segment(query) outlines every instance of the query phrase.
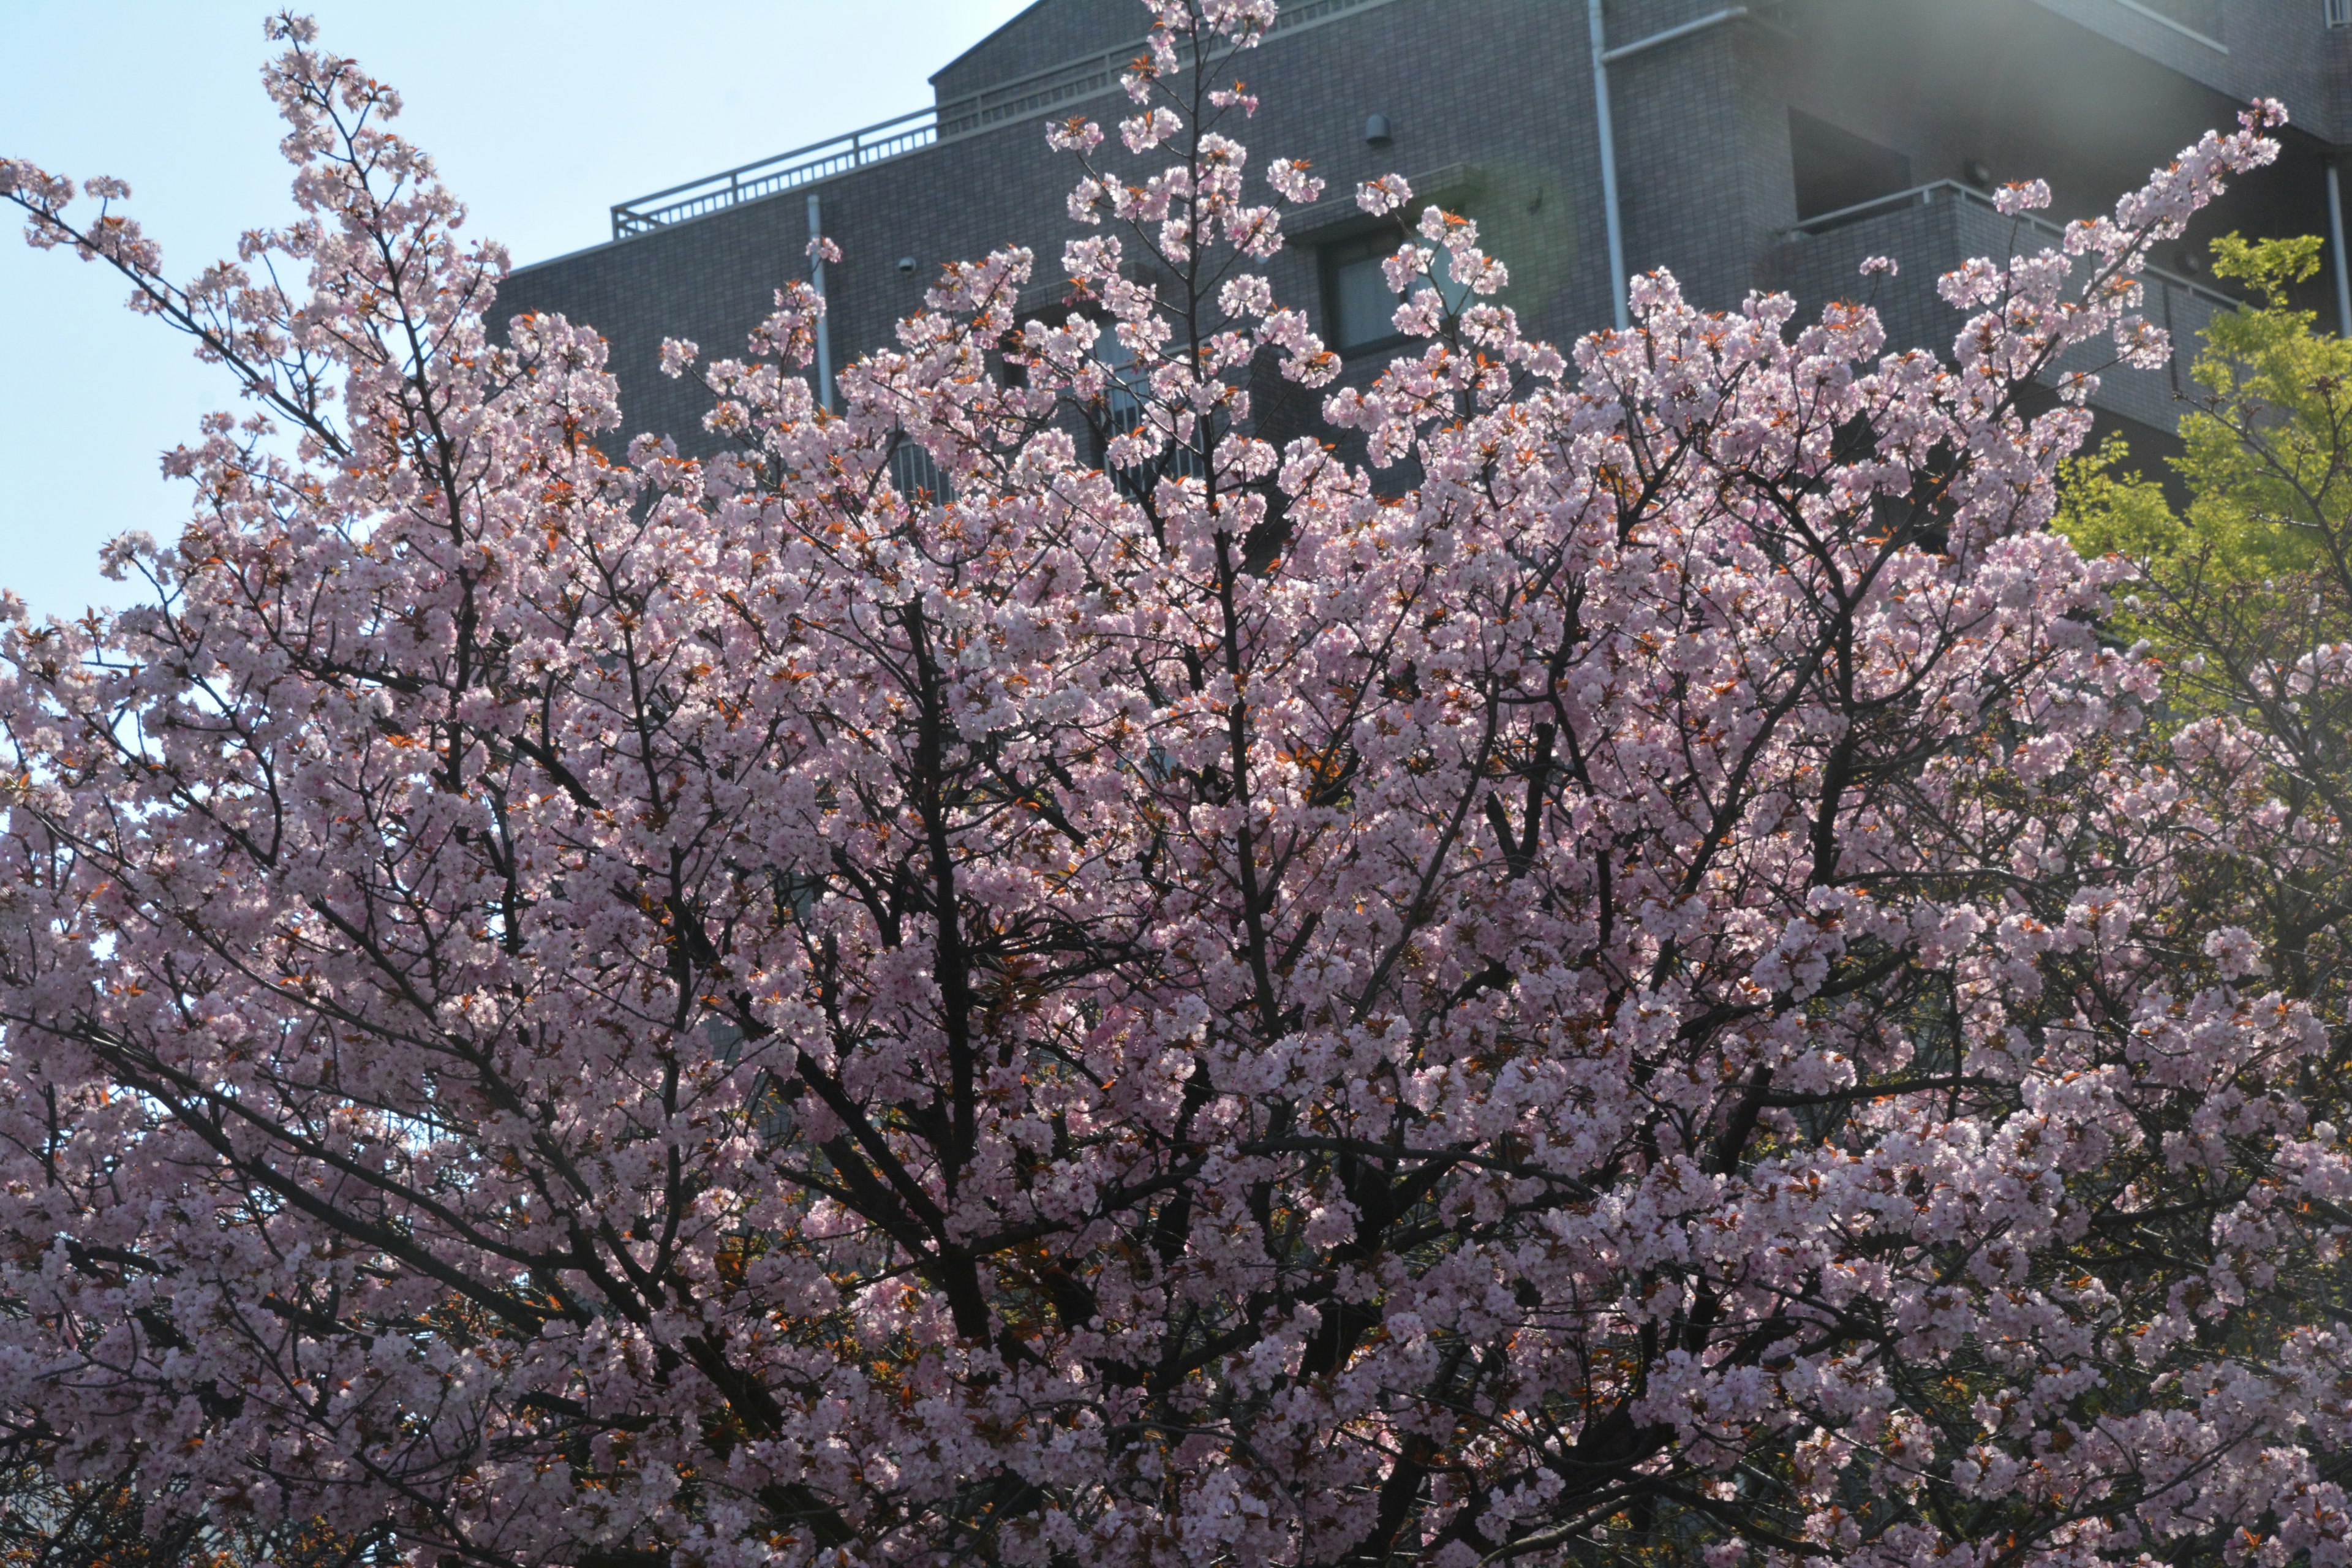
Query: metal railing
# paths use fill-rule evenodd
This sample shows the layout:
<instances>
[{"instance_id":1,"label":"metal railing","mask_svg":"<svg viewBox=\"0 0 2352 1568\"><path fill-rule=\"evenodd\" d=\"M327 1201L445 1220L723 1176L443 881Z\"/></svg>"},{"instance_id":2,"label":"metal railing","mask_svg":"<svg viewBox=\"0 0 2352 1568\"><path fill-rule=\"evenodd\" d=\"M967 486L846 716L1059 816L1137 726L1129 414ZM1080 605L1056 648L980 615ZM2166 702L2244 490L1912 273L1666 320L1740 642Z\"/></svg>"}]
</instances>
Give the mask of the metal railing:
<instances>
[{"instance_id":1,"label":"metal railing","mask_svg":"<svg viewBox=\"0 0 2352 1568\"><path fill-rule=\"evenodd\" d=\"M625 238L896 157L1077 100L1118 90L1119 75L1148 47L1144 39L1118 48L1071 59L833 138L614 205L611 209L613 237ZM1290 34L1387 4L1392 0L1297 0L1280 10L1269 36Z\"/></svg>"},{"instance_id":2,"label":"metal railing","mask_svg":"<svg viewBox=\"0 0 2352 1568\"><path fill-rule=\"evenodd\" d=\"M1783 239L1802 239L1906 208L1949 203L1973 206L2037 232L2054 242L2063 240L2063 226L2032 213L2002 214L1992 198L1979 190L1953 180L1942 179L1808 217L1781 231ZM2237 309L2243 302L2209 286L2155 266L2143 266L2142 275L2161 280L2221 309Z\"/></svg>"},{"instance_id":3,"label":"metal railing","mask_svg":"<svg viewBox=\"0 0 2352 1568\"><path fill-rule=\"evenodd\" d=\"M611 208L613 237L621 239L819 180L847 170L892 158L933 143L939 139L935 110L926 108L839 136L615 205Z\"/></svg>"}]
</instances>

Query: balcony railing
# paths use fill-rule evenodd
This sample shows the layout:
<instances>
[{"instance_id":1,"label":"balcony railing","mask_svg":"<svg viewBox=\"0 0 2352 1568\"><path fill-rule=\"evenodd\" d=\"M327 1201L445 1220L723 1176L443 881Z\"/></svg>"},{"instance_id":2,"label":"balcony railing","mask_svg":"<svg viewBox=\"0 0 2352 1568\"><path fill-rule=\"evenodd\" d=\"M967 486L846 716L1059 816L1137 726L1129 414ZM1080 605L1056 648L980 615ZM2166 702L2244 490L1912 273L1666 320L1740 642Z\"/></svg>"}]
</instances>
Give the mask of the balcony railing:
<instances>
[{"instance_id":1,"label":"balcony railing","mask_svg":"<svg viewBox=\"0 0 2352 1568\"><path fill-rule=\"evenodd\" d=\"M615 205L611 209L613 237L625 238L821 180L1115 89L1128 64L1147 50L1143 39L1128 46L1058 64L834 138ZM1288 35L1392 2L1389 0L1297 0L1279 11L1271 34Z\"/></svg>"},{"instance_id":2,"label":"balcony railing","mask_svg":"<svg viewBox=\"0 0 2352 1568\"><path fill-rule=\"evenodd\" d=\"M839 136L612 206L613 238L625 238L873 163L932 144L939 140L935 110L927 108Z\"/></svg>"},{"instance_id":3,"label":"balcony railing","mask_svg":"<svg viewBox=\"0 0 2352 1568\"><path fill-rule=\"evenodd\" d=\"M1983 192L1955 181L1944 179L1805 218L1781 232L1787 239L1802 239L1910 207L1954 202L1981 209L2047 237L2053 243L2063 241L2064 230L2061 225L2032 213L2002 215L1994 200ZM2160 268L2147 266L2142 268L2144 276L2162 280L2219 309L2236 309L2241 301L2221 291Z\"/></svg>"},{"instance_id":4,"label":"balcony railing","mask_svg":"<svg viewBox=\"0 0 2352 1568\"><path fill-rule=\"evenodd\" d=\"M1890 344L1929 346L1952 342L1964 318L1937 293L1937 279L1973 256L2001 262L2063 240L2063 227L2034 214L2003 215L1989 195L1956 182L1937 182L1810 217L1784 233L1764 259L1770 285L1811 301L1853 298L1858 287L1875 308ZM2107 342L2079 344L2046 371L2043 381L2053 385L2073 372L2095 373L2100 379L2089 400L2095 408L2161 430L2175 430L2187 400L2197 396L2196 371L2205 332L2216 318L2241 306L2223 291L2160 268L2145 268L2139 313L2170 338L2170 353L2159 365L2117 363ZM1874 254L1894 258L1902 268L1896 277L1862 279L1855 269Z\"/></svg>"}]
</instances>

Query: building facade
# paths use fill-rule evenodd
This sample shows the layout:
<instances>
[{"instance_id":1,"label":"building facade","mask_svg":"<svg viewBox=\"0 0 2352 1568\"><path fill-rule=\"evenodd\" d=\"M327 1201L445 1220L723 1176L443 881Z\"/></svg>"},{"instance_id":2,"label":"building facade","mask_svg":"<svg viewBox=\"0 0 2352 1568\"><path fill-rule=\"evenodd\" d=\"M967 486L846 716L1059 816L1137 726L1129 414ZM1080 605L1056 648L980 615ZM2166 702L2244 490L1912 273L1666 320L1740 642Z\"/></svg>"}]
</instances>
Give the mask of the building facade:
<instances>
[{"instance_id":1,"label":"building facade","mask_svg":"<svg viewBox=\"0 0 2352 1568\"><path fill-rule=\"evenodd\" d=\"M1959 319L1933 294L1933 279L1969 256L2038 248L2055 226L1999 216L1986 194L2010 179L2048 179L2055 221L2099 212L2208 127L2229 127L2250 97L2278 97L2293 115L2283 156L2205 213L2152 277L2147 309L2176 338L2170 367L2108 374L2095 404L2104 422L2160 449L2169 443L2199 329L2230 300L2201 266L2213 234L2330 234L2335 159L2352 141L2352 0L1287 0L1275 31L1244 62L1262 106L1244 133L1255 162L1303 156L1329 182L1325 201L1285 220L1290 243L1269 268L1278 298L1305 308L1358 375L1390 353L1366 260L1388 247L1349 199L1357 181L1398 172L1424 197L1473 216L1512 275L1505 298L1534 333L1565 342L1613 319L1612 237L1624 269L1670 268L1696 304L1731 308L1754 288L1790 289L1808 314L1828 299L1872 293L1896 344L1948 347ZM1072 163L1045 145L1046 120L1121 113L1118 75L1147 29L1135 0L1040 0L933 76L934 104L899 120L614 207L611 242L516 270L500 310L554 310L595 326L610 342L628 429L672 434L688 451L707 449L700 390L657 374L660 340L692 337L711 355L736 353L783 281L804 275L813 224L842 247L824 277L834 363L888 341L942 262L1018 243L1038 253L1037 309L1055 304ZM2339 221L2306 304L2352 333ZM1902 271L1871 289L1855 270L1873 253L1895 256Z\"/></svg>"}]
</instances>

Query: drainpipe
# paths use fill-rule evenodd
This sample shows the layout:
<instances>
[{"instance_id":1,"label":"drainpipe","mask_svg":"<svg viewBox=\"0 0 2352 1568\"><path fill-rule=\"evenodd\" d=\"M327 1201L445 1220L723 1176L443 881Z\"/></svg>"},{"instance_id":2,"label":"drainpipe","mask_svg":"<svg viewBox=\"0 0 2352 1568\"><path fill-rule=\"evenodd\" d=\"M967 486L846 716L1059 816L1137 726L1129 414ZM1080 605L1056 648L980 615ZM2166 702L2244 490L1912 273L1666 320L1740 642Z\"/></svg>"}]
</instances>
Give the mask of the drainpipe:
<instances>
[{"instance_id":1,"label":"drainpipe","mask_svg":"<svg viewBox=\"0 0 2352 1568\"><path fill-rule=\"evenodd\" d=\"M830 359L828 319L824 314L819 314L815 332L815 353L816 390L820 407L832 411L834 389ZM810 239L813 243L822 237L820 198L813 190L806 197L806 216ZM825 298L824 263L821 253L813 252L810 258L812 289L821 301Z\"/></svg>"},{"instance_id":2,"label":"drainpipe","mask_svg":"<svg viewBox=\"0 0 2352 1568\"><path fill-rule=\"evenodd\" d=\"M2352 269L2348 269L2346 244L2346 234L2338 168L2331 159L2326 169L2333 273L2337 310L2339 337L2352 340Z\"/></svg>"},{"instance_id":3,"label":"drainpipe","mask_svg":"<svg viewBox=\"0 0 2352 1568\"><path fill-rule=\"evenodd\" d=\"M1602 0L1588 0L1588 25L1592 60L1600 162L1615 324L1621 331L1630 325L1627 281L1607 70L1608 64L1749 15L1748 5L1732 5L1612 49L1606 46Z\"/></svg>"},{"instance_id":4,"label":"drainpipe","mask_svg":"<svg viewBox=\"0 0 2352 1568\"><path fill-rule=\"evenodd\" d=\"M1625 266L1606 60L1603 0L1588 0L1588 16L1599 142L1599 153L1614 324L1622 331L1630 326Z\"/></svg>"}]
</instances>

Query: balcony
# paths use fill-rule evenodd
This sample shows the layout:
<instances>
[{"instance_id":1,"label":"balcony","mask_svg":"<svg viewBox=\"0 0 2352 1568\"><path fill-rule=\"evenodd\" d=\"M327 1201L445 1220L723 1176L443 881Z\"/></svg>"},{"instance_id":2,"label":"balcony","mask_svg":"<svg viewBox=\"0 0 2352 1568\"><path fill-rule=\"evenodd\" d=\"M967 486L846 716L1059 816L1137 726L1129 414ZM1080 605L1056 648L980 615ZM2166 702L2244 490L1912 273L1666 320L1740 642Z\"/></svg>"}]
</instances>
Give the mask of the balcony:
<instances>
[{"instance_id":1,"label":"balcony","mask_svg":"<svg viewBox=\"0 0 2352 1568\"><path fill-rule=\"evenodd\" d=\"M1118 48L1061 62L854 132L615 205L611 208L612 237L621 240L798 187L1034 116L1042 120L1044 111L1118 90L1120 74L1148 46L1142 39ZM1392 0L1296 0L1280 10L1268 37L1294 34L1388 4Z\"/></svg>"},{"instance_id":2,"label":"balcony","mask_svg":"<svg viewBox=\"0 0 2352 1568\"><path fill-rule=\"evenodd\" d=\"M1810 312L1832 298L1870 298L1885 321L1890 347L1929 346L1946 353L1965 319L1934 291L1937 279L1973 256L2002 260L2059 244L2063 227L2037 216L2002 216L1986 195L1956 182L1943 180L1812 217L1780 234L1766 260L1765 273L1773 287L1791 291ZM2146 317L2171 336L2171 361L2160 369L2105 368L2091 406L2168 432L2177 430L2183 393L2194 393L2189 370L2201 349L2200 335L2217 311L2236 308L2239 300L2184 278L2151 267L2144 271ZM1891 257L1901 268L1893 279L1859 277L1860 262L1874 254ZM2070 354L2058 369L2097 369L2108 355L2095 343Z\"/></svg>"}]
</instances>

